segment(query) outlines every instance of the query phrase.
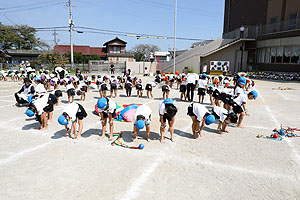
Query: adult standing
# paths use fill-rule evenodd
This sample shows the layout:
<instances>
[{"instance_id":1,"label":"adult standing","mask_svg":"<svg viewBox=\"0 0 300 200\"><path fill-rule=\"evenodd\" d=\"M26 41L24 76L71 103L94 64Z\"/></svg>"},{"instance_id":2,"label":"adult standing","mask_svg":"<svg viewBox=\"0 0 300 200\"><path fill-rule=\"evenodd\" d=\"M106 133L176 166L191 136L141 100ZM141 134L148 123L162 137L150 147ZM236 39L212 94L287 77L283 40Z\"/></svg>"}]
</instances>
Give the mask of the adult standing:
<instances>
[{"instance_id":1,"label":"adult standing","mask_svg":"<svg viewBox=\"0 0 300 200\"><path fill-rule=\"evenodd\" d=\"M115 71L115 67L113 63L110 65L111 74L115 74L114 71Z\"/></svg>"},{"instance_id":2,"label":"adult standing","mask_svg":"<svg viewBox=\"0 0 300 200\"><path fill-rule=\"evenodd\" d=\"M193 102L194 94L194 92L196 84L196 75L193 73L189 73L187 76L187 81L186 79L187 87L187 94L188 100L189 102Z\"/></svg>"}]
</instances>

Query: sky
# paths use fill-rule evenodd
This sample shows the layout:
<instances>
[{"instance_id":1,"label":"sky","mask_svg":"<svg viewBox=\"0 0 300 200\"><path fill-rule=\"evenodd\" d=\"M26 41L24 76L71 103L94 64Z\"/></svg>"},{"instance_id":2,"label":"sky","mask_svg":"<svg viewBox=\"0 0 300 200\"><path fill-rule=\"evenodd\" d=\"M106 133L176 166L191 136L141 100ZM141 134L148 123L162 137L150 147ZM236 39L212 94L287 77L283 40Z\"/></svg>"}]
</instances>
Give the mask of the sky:
<instances>
[{"instance_id":1,"label":"sky","mask_svg":"<svg viewBox=\"0 0 300 200\"><path fill-rule=\"evenodd\" d=\"M131 33L139 33L153 35L174 36L174 10L175 0L72 0L74 30L79 30L78 26L86 27ZM177 37L199 39L217 39L222 37L224 13L224 0L178 0L177 21ZM26 24L33 27L53 27L68 26L69 12L69 7L65 6L68 0L0 0L0 22L6 25L21 24ZM135 37L127 37L122 33L121 35L92 33L86 30L82 33L73 32L73 39L74 45L85 45L101 47L106 42L117 37L127 42L127 50L138 44L153 44L158 46L163 52L174 48L174 39L154 39L150 38L137 40ZM39 37L53 47L54 43L53 36L53 32L46 31L36 33ZM70 37L68 31L59 31L57 37L59 40L58 44L70 44ZM190 40L177 40L176 50L181 50L188 49L194 41Z\"/></svg>"}]
</instances>

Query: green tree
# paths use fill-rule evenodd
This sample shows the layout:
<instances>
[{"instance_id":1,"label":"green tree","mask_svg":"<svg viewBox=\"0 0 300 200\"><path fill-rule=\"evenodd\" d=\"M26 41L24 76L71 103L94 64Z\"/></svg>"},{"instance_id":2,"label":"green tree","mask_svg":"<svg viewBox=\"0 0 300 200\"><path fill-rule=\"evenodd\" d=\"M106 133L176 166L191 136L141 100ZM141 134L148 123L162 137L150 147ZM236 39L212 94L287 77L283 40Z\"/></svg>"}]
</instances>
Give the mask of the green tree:
<instances>
[{"instance_id":1,"label":"green tree","mask_svg":"<svg viewBox=\"0 0 300 200\"><path fill-rule=\"evenodd\" d=\"M101 60L101 57L99 55L93 54L94 55L90 55L89 60Z\"/></svg>"},{"instance_id":2,"label":"green tree","mask_svg":"<svg viewBox=\"0 0 300 200\"><path fill-rule=\"evenodd\" d=\"M131 51L134 55L135 60L138 61L143 61L145 58L145 56L149 56L151 54L149 53L154 53L156 51L160 51L160 48L158 46L149 44L141 44L134 46L131 50Z\"/></svg>"},{"instance_id":3,"label":"green tree","mask_svg":"<svg viewBox=\"0 0 300 200\"><path fill-rule=\"evenodd\" d=\"M9 49L23 49L30 50L40 48L49 48L49 45L44 42L39 38L36 35L36 29L32 27L25 25L16 25L12 26L4 25L0 22L0 44L2 44L4 48Z\"/></svg>"}]
</instances>

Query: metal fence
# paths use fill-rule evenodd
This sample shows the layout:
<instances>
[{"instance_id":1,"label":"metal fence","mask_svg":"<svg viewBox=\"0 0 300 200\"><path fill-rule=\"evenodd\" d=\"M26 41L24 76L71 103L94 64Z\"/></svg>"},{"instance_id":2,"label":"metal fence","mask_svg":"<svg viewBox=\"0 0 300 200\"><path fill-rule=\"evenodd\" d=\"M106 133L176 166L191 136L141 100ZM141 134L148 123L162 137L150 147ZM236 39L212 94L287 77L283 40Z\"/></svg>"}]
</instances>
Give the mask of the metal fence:
<instances>
[{"instance_id":1,"label":"metal fence","mask_svg":"<svg viewBox=\"0 0 300 200\"><path fill-rule=\"evenodd\" d=\"M259 36L266 34L277 33L286 31L299 30L300 28L300 18L296 20L291 22L292 21L282 21L278 23L268 24L264 25L250 26L245 26L245 28L244 32L240 32L240 28L238 28L230 32L226 33L223 34L223 38L226 39L248 38L256 38Z\"/></svg>"},{"instance_id":2,"label":"metal fence","mask_svg":"<svg viewBox=\"0 0 300 200\"><path fill-rule=\"evenodd\" d=\"M89 64L91 68L91 72L110 72L110 69L111 63L110 63L106 61L95 60L91 60L90 59ZM126 67L126 63L115 63L114 65L116 74L117 73L120 73L124 71L125 71Z\"/></svg>"}]
</instances>

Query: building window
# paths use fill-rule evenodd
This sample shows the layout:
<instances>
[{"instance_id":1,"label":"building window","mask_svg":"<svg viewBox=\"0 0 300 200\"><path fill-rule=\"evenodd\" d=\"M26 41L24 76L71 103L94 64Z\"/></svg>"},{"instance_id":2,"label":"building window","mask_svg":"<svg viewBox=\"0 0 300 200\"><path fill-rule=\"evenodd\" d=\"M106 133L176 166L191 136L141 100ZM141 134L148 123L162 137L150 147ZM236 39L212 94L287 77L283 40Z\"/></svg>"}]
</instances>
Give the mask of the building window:
<instances>
[{"instance_id":1,"label":"building window","mask_svg":"<svg viewBox=\"0 0 300 200\"><path fill-rule=\"evenodd\" d=\"M271 33L276 32L277 17L272 18L270 19L269 32Z\"/></svg>"},{"instance_id":2,"label":"building window","mask_svg":"<svg viewBox=\"0 0 300 200\"><path fill-rule=\"evenodd\" d=\"M271 59L270 60L270 55L271 51L270 48L266 48L266 52L265 63L270 63Z\"/></svg>"},{"instance_id":3,"label":"building window","mask_svg":"<svg viewBox=\"0 0 300 200\"><path fill-rule=\"evenodd\" d=\"M277 63L282 63L283 55L283 46L278 46L280 47L277 47L276 62Z\"/></svg>"},{"instance_id":4,"label":"building window","mask_svg":"<svg viewBox=\"0 0 300 200\"><path fill-rule=\"evenodd\" d=\"M284 47L283 59L283 63L290 63L291 55L291 47L287 46L288 47Z\"/></svg>"},{"instance_id":5,"label":"building window","mask_svg":"<svg viewBox=\"0 0 300 200\"><path fill-rule=\"evenodd\" d=\"M267 49L263 48L259 50L259 58L258 62L261 63L265 63L265 50Z\"/></svg>"},{"instance_id":6,"label":"building window","mask_svg":"<svg viewBox=\"0 0 300 200\"><path fill-rule=\"evenodd\" d=\"M275 63L276 61L276 52L277 48L276 47L272 47L271 50L271 63Z\"/></svg>"},{"instance_id":7,"label":"building window","mask_svg":"<svg viewBox=\"0 0 300 200\"><path fill-rule=\"evenodd\" d=\"M121 53L121 47L115 46L113 46L113 53Z\"/></svg>"},{"instance_id":8,"label":"building window","mask_svg":"<svg viewBox=\"0 0 300 200\"><path fill-rule=\"evenodd\" d=\"M294 13L289 15L288 24L288 30L292 30L297 29L298 17L298 13Z\"/></svg>"},{"instance_id":9,"label":"building window","mask_svg":"<svg viewBox=\"0 0 300 200\"><path fill-rule=\"evenodd\" d=\"M300 64L300 46L294 46L292 47L291 56L291 63L296 63Z\"/></svg>"}]
</instances>

